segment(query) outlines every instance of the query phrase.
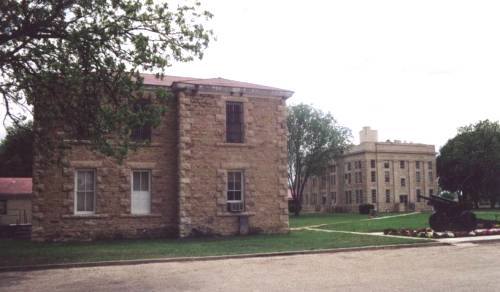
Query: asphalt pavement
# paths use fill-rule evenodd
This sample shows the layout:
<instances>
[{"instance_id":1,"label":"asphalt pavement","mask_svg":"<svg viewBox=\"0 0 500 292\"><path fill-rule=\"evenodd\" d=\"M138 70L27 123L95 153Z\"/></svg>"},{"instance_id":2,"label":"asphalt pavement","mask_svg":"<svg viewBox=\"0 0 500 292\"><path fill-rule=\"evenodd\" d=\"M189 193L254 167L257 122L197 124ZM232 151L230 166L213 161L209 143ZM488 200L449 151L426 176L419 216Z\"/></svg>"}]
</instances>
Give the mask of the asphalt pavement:
<instances>
[{"instance_id":1,"label":"asphalt pavement","mask_svg":"<svg viewBox=\"0 0 500 292\"><path fill-rule=\"evenodd\" d=\"M381 250L257 258L235 259L193 262L181 262L86 268L0 273L0 291L243 291L432 291L500 291L500 243L464 243L451 246L442 246L388 250Z\"/></svg>"}]
</instances>

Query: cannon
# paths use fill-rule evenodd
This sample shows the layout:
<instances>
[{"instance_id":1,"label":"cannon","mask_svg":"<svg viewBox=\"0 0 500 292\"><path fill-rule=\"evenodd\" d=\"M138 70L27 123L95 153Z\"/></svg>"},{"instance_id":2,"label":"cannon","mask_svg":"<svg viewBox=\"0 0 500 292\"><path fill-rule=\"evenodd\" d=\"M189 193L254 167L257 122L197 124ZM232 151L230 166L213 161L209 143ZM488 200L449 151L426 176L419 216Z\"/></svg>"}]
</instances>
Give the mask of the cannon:
<instances>
[{"instance_id":1,"label":"cannon","mask_svg":"<svg viewBox=\"0 0 500 292\"><path fill-rule=\"evenodd\" d=\"M446 231L470 231L476 229L478 220L473 212L471 212L471 207L463 203L458 202L434 195L430 195L429 197L418 195L421 198L428 201L428 204L433 206L434 212L429 218L429 224L432 229L439 232Z\"/></svg>"}]
</instances>

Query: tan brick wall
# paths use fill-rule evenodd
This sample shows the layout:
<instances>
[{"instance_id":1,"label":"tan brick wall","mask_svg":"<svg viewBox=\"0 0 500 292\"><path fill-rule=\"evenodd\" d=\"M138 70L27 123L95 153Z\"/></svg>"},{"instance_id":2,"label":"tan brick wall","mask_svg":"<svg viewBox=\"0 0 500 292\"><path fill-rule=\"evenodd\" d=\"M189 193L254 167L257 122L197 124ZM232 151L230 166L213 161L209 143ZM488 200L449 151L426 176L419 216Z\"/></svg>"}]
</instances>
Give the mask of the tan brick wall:
<instances>
[{"instance_id":1,"label":"tan brick wall","mask_svg":"<svg viewBox=\"0 0 500 292\"><path fill-rule=\"evenodd\" d=\"M49 157L41 156L39 152L35 152L33 214L33 240L79 240L103 238L163 236L172 235L184 237L200 234L215 234L226 235L239 233L239 215L249 216L249 232L288 232L286 145L286 107L284 99L273 97L227 97L211 94L195 95L179 92L170 105L160 127L154 130L151 145L139 149L136 153L132 152L121 165L110 159L91 151L87 145L64 142L64 133L51 132L50 136L56 137L55 152ZM85 216L74 216L75 170L80 169L95 169L97 178L95 215ZM151 216L131 216L131 169L150 169L152 174ZM244 101L245 144L231 145L225 143L225 100ZM243 170L245 179L245 211L242 215L226 212L226 199L227 171L232 169ZM36 122L36 128L44 125Z\"/></svg>"},{"instance_id":2,"label":"tan brick wall","mask_svg":"<svg viewBox=\"0 0 500 292\"><path fill-rule=\"evenodd\" d=\"M205 95L187 95L181 94L179 103L180 133L183 137L180 144L180 236L187 236L194 234L235 234L239 232L239 216L226 211L227 170L243 170L245 179L244 186L245 215L249 215L249 224L250 232L286 232L288 228L288 214L286 194L286 107L284 101L276 98L232 97ZM245 139L243 144L225 144L225 104L227 100L244 102Z\"/></svg>"},{"instance_id":3,"label":"tan brick wall","mask_svg":"<svg viewBox=\"0 0 500 292\"><path fill-rule=\"evenodd\" d=\"M121 164L90 150L88 146L61 141L64 136L59 135L58 145L51 157L45 157L35 154L33 206L33 240L60 240L132 237L139 237L176 235L178 226L177 205L177 137L176 102L172 100L160 126L153 130L151 144L141 148L136 152L131 151L128 158ZM75 174L76 169L92 169L96 171L96 195L95 216L74 216ZM131 187L131 173L132 169L151 169L151 215L131 215L130 209Z\"/></svg>"}]
</instances>

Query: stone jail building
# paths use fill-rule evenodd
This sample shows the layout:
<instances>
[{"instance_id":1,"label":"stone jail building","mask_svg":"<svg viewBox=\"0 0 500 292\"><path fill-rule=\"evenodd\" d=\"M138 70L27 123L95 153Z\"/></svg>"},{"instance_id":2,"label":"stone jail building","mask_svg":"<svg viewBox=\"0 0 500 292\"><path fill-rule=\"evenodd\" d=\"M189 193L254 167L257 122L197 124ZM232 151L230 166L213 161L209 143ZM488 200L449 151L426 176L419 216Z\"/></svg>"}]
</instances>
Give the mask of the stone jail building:
<instances>
[{"instance_id":1,"label":"stone jail building","mask_svg":"<svg viewBox=\"0 0 500 292\"><path fill-rule=\"evenodd\" d=\"M243 233L282 233L288 231L287 186L287 154L286 99L292 95L292 91L219 78L209 79L198 79L167 76L160 80L151 75L144 75L144 83L153 96L156 87L163 87L174 93L159 127L141 132L142 138L150 140L150 144L130 152L125 161L119 165L113 160L95 152L83 141L71 140L61 129L50 131L58 142L56 158L49 159L39 154L36 147L33 182L33 240L81 240L107 238L123 238L206 235L227 235ZM35 113L35 125L43 128L43 122L37 121Z\"/></svg>"},{"instance_id":2,"label":"stone jail building","mask_svg":"<svg viewBox=\"0 0 500 292\"><path fill-rule=\"evenodd\" d=\"M436 194L438 187L436 177L436 154L434 145L430 145L411 143L403 143L397 140L393 141L378 142L378 132L365 126L360 133L360 144L356 145L338 159L331 162L322 176L310 178L304 190L303 199L303 210L307 212L357 212L360 204L373 204L377 212L392 212L430 209L426 201L418 198L419 194L423 195Z\"/></svg>"}]
</instances>

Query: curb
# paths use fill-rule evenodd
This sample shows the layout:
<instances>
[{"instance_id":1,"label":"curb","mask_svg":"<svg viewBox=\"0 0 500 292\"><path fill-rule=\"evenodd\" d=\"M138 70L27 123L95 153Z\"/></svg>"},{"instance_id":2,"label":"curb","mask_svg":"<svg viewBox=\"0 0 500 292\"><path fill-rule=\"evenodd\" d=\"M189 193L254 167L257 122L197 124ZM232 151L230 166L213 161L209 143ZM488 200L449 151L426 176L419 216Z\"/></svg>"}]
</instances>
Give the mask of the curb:
<instances>
[{"instance_id":1,"label":"curb","mask_svg":"<svg viewBox=\"0 0 500 292\"><path fill-rule=\"evenodd\" d=\"M409 248L431 247L438 246L450 246L450 243L436 242L431 242L429 243L423 243L401 244L394 245L372 246L344 248L309 250L279 252L229 255L215 256L189 257L165 258L148 259L126 260L109 261L89 262L64 263L60 264L33 265L21 266L10 266L0 267L0 273L9 272L42 270L90 267L115 266L160 263L182 262L207 261L233 259L256 258L299 255L320 254L364 251L391 250Z\"/></svg>"}]
</instances>

